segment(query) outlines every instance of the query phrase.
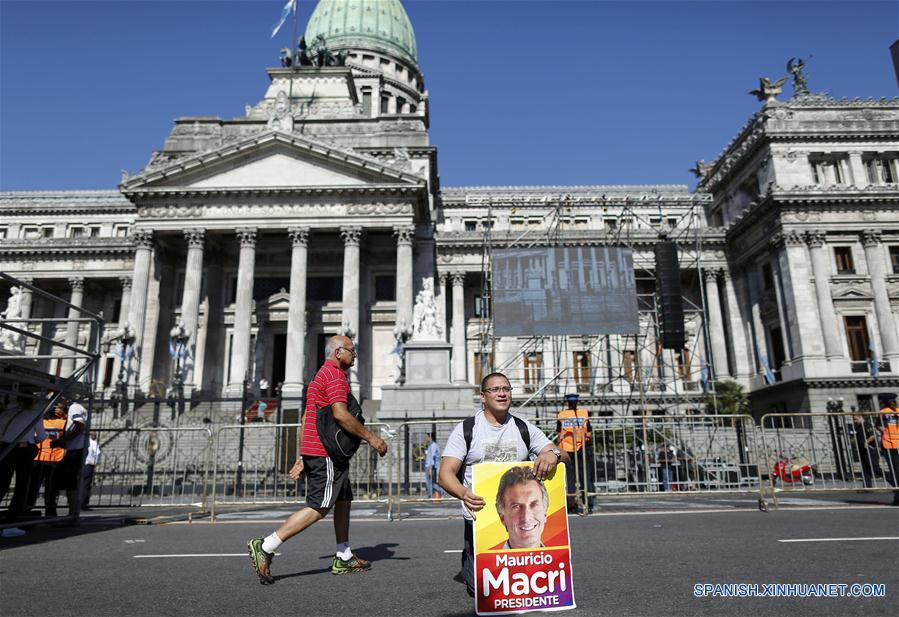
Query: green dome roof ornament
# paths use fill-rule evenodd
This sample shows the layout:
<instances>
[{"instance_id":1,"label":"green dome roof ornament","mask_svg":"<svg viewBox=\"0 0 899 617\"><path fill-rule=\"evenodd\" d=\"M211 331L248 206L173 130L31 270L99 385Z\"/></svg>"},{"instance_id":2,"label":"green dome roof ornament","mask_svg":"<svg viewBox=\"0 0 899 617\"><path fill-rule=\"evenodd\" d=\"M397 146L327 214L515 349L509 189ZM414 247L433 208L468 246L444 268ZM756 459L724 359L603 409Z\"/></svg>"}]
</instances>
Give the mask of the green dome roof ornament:
<instances>
[{"instance_id":1,"label":"green dome roof ornament","mask_svg":"<svg viewBox=\"0 0 899 617\"><path fill-rule=\"evenodd\" d=\"M370 49L389 53L418 66L417 48L413 29L400 0L320 0L309 20L305 34L306 41L313 41L320 35L324 35L330 50L349 49Z\"/></svg>"}]
</instances>

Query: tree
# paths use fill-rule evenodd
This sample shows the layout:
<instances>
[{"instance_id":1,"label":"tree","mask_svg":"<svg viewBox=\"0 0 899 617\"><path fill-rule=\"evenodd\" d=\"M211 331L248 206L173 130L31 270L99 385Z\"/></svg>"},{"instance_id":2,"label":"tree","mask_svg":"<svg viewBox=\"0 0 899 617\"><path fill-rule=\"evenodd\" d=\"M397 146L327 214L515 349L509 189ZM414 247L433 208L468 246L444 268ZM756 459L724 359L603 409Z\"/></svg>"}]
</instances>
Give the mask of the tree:
<instances>
[{"instance_id":1,"label":"tree","mask_svg":"<svg viewBox=\"0 0 899 617\"><path fill-rule=\"evenodd\" d=\"M729 380L720 380L713 384L713 390L704 397L703 402L706 408L707 414L720 415L738 415L748 413L749 405L747 394L743 391L743 387L735 381Z\"/></svg>"}]
</instances>

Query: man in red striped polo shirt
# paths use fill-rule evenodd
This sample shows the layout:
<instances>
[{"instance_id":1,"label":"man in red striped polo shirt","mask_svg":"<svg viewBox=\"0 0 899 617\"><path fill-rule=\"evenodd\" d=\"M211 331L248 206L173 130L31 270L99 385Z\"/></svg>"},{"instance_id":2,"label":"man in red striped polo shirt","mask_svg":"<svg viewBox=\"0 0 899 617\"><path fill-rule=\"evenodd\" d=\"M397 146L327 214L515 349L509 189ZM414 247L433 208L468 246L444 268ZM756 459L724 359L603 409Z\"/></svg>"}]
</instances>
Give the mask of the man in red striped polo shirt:
<instances>
[{"instance_id":1,"label":"man in red striped polo shirt","mask_svg":"<svg viewBox=\"0 0 899 617\"><path fill-rule=\"evenodd\" d=\"M367 429L349 411L347 403L350 392L346 371L354 364L357 352L351 339L343 336L334 336L328 340L325 350L326 360L308 386L306 405L299 442L299 457L288 474L296 481L305 471L308 483L306 507L290 516L275 532L265 538L251 539L248 543L250 557L261 584L274 583L270 565L275 551L282 543L323 518L334 507L335 534L337 546L332 566L332 574L356 573L370 569L371 563L356 556L349 547L349 527L352 496L348 465L337 465L329 456L319 438L316 426L316 411L330 405L336 422L347 432L365 441L383 457L387 451L387 443Z\"/></svg>"}]
</instances>

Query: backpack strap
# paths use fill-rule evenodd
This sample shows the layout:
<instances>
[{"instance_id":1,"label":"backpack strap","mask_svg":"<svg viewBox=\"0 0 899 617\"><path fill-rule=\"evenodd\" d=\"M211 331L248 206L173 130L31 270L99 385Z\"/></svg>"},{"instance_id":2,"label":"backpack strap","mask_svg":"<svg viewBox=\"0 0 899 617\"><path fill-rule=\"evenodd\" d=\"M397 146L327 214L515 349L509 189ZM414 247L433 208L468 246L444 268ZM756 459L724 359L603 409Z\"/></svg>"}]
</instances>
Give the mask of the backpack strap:
<instances>
[{"instance_id":1,"label":"backpack strap","mask_svg":"<svg viewBox=\"0 0 899 617\"><path fill-rule=\"evenodd\" d=\"M475 416L468 416L462 423L463 433L466 449L457 477L461 483L464 483L465 470L466 464L465 464L471 445L473 437L473 430L475 422Z\"/></svg>"},{"instance_id":2,"label":"backpack strap","mask_svg":"<svg viewBox=\"0 0 899 617\"><path fill-rule=\"evenodd\" d=\"M514 419L527 450L530 454L530 436L528 427L526 422L522 419L518 417L513 415L513 419Z\"/></svg>"}]
</instances>

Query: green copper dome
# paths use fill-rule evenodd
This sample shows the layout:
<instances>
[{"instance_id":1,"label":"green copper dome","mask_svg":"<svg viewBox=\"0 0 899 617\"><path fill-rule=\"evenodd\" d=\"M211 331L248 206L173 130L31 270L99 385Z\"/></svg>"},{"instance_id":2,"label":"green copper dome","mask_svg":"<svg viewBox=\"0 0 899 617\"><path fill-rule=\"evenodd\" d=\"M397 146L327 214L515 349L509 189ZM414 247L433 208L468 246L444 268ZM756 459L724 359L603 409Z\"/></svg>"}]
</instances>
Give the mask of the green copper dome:
<instances>
[{"instance_id":1,"label":"green copper dome","mask_svg":"<svg viewBox=\"0 0 899 617\"><path fill-rule=\"evenodd\" d=\"M309 20L305 34L306 41L310 43L320 34L324 35L330 49L369 49L386 51L410 61L417 66L418 62L415 35L408 17L400 0L320 0Z\"/></svg>"}]
</instances>

